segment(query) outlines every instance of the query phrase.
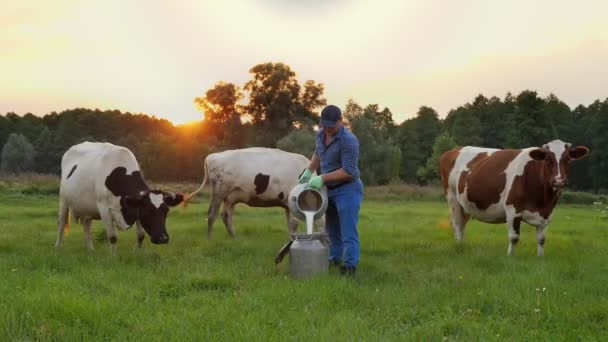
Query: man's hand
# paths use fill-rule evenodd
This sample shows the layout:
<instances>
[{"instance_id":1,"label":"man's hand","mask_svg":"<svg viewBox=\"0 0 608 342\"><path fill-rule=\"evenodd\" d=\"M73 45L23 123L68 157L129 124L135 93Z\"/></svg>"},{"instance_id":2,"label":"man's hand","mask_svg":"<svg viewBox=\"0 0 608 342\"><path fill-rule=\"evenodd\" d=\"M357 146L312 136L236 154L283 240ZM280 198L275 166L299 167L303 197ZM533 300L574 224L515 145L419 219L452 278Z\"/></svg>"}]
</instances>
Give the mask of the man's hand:
<instances>
[{"instance_id":1,"label":"man's hand","mask_svg":"<svg viewBox=\"0 0 608 342\"><path fill-rule=\"evenodd\" d=\"M323 185L323 181L321 176L314 176L316 177L312 177L308 183L307 188L318 190L320 190L322 185Z\"/></svg>"},{"instance_id":2,"label":"man's hand","mask_svg":"<svg viewBox=\"0 0 608 342\"><path fill-rule=\"evenodd\" d=\"M312 175L312 171L308 170L310 169L305 169L301 176L300 177L298 182L299 184L308 183L310 180Z\"/></svg>"}]
</instances>

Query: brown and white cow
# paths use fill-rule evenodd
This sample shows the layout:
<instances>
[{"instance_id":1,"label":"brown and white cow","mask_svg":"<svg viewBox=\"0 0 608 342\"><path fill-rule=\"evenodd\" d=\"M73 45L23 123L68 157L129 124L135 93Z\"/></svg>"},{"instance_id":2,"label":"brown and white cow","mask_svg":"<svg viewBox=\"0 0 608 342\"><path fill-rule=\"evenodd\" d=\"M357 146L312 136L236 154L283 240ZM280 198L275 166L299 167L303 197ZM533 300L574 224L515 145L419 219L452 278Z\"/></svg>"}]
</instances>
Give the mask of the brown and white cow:
<instances>
[{"instance_id":1,"label":"brown and white cow","mask_svg":"<svg viewBox=\"0 0 608 342\"><path fill-rule=\"evenodd\" d=\"M485 223L506 223L508 227L509 244L508 255L512 255L520 234L520 225L523 221L537 228L537 256L544 255L545 231L551 219L553 210L559 199L562 189L567 183L569 163L584 157L590 152L586 146L573 146L560 140L554 140L539 148L535 147L520 149L507 149L503 150L468 146L451 150L442 155L440 161L440 174L451 214L452 224L456 239L461 241L466 223L471 216Z\"/></svg>"},{"instance_id":2,"label":"brown and white cow","mask_svg":"<svg viewBox=\"0 0 608 342\"><path fill-rule=\"evenodd\" d=\"M208 155L205 160L204 173L204 180L199 188L185 198L187 202L204 188L205 184L209 181L211 188L211 196L207 218L208 238L211 238L213 227L219 209L223 202L222 219L230 236L234 238L235 234L232 218L235 205L242 202L252 207L280 207L285 209L289 232L291 234L297 230L298 220L292 216L288 206L288 197L290 192L298 183L298 178L309 164L309 159L299 154L291 153L277 149L255 147L236 150L229 150ZM322 217L314 223L319 228L325 224Z\"/></svg>"}]
</instances>

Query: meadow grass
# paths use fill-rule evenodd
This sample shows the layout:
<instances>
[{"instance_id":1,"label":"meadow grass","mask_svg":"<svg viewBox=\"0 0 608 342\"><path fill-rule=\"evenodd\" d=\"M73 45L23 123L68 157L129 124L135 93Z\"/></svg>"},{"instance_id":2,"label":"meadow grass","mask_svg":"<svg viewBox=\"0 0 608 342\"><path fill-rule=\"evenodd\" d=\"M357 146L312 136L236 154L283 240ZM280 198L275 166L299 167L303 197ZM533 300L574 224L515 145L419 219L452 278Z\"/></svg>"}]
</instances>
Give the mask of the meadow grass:
<instances>
[{"instance_id":1,"label":"meadow grass","mask_svg":"<svg viewBox=\"0 0 608 342\"><path fill-rule=\"evenodd\" d=\"M456 243L447 222L447 205L437 201L400 201L392 195L385 201L377 194L364 200L360 217L361 263L355 278L345 278L335 273L302 281L289 279L287 259L276 268L273 262L275 254L288 238L284 215L281 209L259 209L237 206L235 218L236 239L229 239L220 218L216 223L213 240L207 240L205 219L207 196L189 206L187 210L173 209L168 220L171 244L163 246L151 245L147 237L143 249L135 249L135 230L121 232L118 241L118 257L112 257L100 223L94 223L95 252L86 251L81 227L74 224L61 249L55 251L57 196L5 193L0 199L0 337L4 340L143 340L147 341L230 340L464 340L604 340L608 331L608 274L607 269L608 221L600 206L559 206L548 230L544 259L536 257L535 229L525 224L515 257L506 257L507 234L505 226L470 222L463 243Z\"/></svg>"}]
</instances>

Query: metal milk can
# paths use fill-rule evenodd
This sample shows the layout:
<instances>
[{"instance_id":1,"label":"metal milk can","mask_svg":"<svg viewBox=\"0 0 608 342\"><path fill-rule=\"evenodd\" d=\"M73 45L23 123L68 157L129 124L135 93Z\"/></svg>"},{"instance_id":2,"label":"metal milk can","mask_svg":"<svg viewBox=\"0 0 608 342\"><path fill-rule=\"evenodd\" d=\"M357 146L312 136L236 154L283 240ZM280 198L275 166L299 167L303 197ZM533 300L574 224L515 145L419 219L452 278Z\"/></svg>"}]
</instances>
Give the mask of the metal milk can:
<instances>
[{"instance_id":1,"label":"metal milk can","mask_svg":"<svg viewBox=\"0 0 608 342\"><path fill-rule=\"evenodd\" d=\"M290 273L293 278L305 278L312 275L328 273L329 265L328 259L329 257L329 250L324 238L321 233L315 233L311 234L294 234L295 239L289 250L289 255Z\"/></svg>"},{"instance_id":2,"label":"metal milk can","mask_svg":"<svg viewBox=\"0 0 608 342\"><path fill-rule=\"evenodd\" d=\"M328 204L327 191L325 187L320 190L306 189L307 184L299 184L290 191L288 202L291 213L297 218L308 223L307 234L301 234L297 233L292 235L292 240L283 246L275 258L275 262L277 265L281 262L285 255L289 254L290 266L290 273L292 277L301 279L312 275L328 273L329 265L328 259L329 255L328 240L325 234L312 232L312 221L322 217L325 213ZM306 216L309 216L308 221Z\"/></svg>"}]
</instances>

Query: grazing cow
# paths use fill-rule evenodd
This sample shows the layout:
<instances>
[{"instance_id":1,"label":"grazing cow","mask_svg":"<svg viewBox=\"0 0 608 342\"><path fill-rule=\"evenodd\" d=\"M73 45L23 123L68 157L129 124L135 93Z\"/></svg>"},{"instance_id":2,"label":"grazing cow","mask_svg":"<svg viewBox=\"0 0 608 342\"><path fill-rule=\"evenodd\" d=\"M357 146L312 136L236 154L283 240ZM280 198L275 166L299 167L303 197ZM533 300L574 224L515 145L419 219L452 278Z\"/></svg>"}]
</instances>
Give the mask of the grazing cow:
<instances>
[{"instance_id":1,"label":"grazing cow","mask_svg":"<svg viewBox=\"0 0 608 342\"><path fill-rule=\"evenodd\" d=\"M141 247L144 237L144 231L148 233L153 244L166 244L169 240L165 224L169 206L174 206L183 201L183 195L157 190L150 190L144 180L137 160L129 149L108 143L97 143L85 142L71 147L63 156L61 166L60 203L58 226L58 237L55 247L60 247L62 241L64 229L69 223L69 213L83 224L86 246L93 251L91 232L91 220L102 219L111 246L112 254L116 254L117 233L114 226L124 230L136 223L138 246Z\"/></svg>"},{"instance_id":2,"label":"grazing cow","mask_svg":"<svg viewBox=\"0 0 608 342\"><path fill-rule=\"evenodd\" d=\"M219 208L223 202L222 219L230 236L234 238L235 234L232 220L235 204L244 203L251 207L281 207L285 209L289 232L295 234L298 224L297 219L292 216L288 207L288 197L290 192L298 183L298 178L309 164L309 159L301 155L287 152L278 149L262 148L247 148L238 150L231 150L211 154L205 159L204 170L204 179L200 187L188 196L185 202L189 200L204 188L208 180L211 187L211 196L207 219L208 229L208 238L211 238L213 227ZM318 227L324 224L323 218L314 222Z\"/></svg>"},{"instance_id":3,"label":"grazing cow","mask_svg":"<svg viewBox=\"0 0 608 342\"><path fill-rule=\"evenodd\" d=\"M474 147L456 148L443 154L440 160L440 173L452 218L452 224L457 241L462 239L465 226L471 216L485 223L507 223L510 243L508 249L508 255L512 255L520 234L520 225L523 221L537 228L537 256L544 255L545 231L551 219L552 212L561 194L561 190L566 184L570 162L585 157L589 152L589 148L582 146L573 147L569 144L559 140L554 140L540 148L534 147L523 149L508 149L504 150Z\"/></svg>"}]
</instances>

